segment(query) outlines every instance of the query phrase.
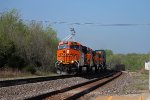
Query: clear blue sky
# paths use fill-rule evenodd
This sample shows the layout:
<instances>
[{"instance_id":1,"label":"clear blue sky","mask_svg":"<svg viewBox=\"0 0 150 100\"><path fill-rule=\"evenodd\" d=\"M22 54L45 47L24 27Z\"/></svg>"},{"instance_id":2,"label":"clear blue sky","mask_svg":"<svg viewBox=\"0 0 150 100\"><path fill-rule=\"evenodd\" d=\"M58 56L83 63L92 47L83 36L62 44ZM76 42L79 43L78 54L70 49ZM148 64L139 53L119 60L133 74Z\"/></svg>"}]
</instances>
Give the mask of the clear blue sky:
<instances>
[{"instance_id":1,"label":"clear blue sky","mask_svg":"<svg viewBox=\"0 0 150 100\"><path fill-rule=\"evenodd\" d=\"M20 13L22 19L27 21L28 20L33 20L42 21L44 25L50 24L55 29L58 34L58 38L62 39L70 33L69 28L74 27L77 33L76 36L76 40L80 42L84 45L86 45L94 49L111 49L115 53L150 53L150 0L0 0L0 12L2 12L13 8L17 9ZM79 23L77 24L71 24L73 23ZM92 24L86 24L90 22Z\"/></svg>"}]
</instances>

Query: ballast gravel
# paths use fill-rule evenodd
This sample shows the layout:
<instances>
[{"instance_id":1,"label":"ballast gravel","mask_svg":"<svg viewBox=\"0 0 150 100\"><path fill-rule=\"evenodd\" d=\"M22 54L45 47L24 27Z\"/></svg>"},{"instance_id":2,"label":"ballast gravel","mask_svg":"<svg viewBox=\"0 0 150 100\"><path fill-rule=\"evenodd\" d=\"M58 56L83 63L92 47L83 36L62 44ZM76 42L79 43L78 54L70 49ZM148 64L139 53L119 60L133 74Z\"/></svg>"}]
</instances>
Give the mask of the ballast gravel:
<instances>
[{"instance_id":1,"label":"ballast gravel","mask_svg":"<svg viewBox=\"0 0 150 100\"><path fill-rule=\"evenodd\" d=\"M12 86L6 87L1 87L0 90L0 100L20 100L37 95L41 94L46 93L57 90L67 87L68 87L84 82L88 81L95 78L91 77L72 77L70 78L60 79L47 81L43 82L32 83L21 85ZM96 98L97 96L112 95L123 95L136 94L140 92L136 89L136 88L131 85L133 85L137 83L146 84L148 84L148 81L146 80L143 81L143 80L136 79L137 77L128 73L123 73L120 77L105 85L99 88L92 92L87 94L79 99L86 100L92 100Z\"/></svg>"},{"instance_id":2,"label":"ballast gravel","mask_svg":"<svg viewBox=\"0 0 150 100\"><path fill-rule=\"evenodd\" d=\"M82 77L73 77L71 78L60 79L47 81L44 82L32 83L21 85L12 86L6 87L1 87L0 90L0 100L19 100L29 97L36 95L37 95L50 92L56 90L71 86L76 85L74 84L78 84L82 82L84 82L90 80Z\"/></svg>"}]
</instances>

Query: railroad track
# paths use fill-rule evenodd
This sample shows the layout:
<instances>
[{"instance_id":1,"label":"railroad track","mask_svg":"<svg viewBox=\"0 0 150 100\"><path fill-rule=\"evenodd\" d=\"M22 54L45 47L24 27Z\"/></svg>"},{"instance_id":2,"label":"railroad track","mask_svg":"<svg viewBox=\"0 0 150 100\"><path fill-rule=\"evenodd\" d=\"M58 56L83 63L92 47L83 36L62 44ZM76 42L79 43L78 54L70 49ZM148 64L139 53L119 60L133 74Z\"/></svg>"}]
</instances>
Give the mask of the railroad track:
<instances>
[{"instance_id":1,"label":"railroad track","mask_svg":"<svg viewBox=\"0 0 150 100\"><path fill-rule=\"evenodd\" d=\"M30 78L18 79L8 80L4 80L0 81L0 87L5 87L19 85L25 84L32 83L40 82L53 80L67 78L74 77L71 75L61 75L57 76L48 76L40 77Z\"/></svg>"},{"instance_id":2,"label":"railroad track","mask_svg":"<svg viewBox=\"0 0 150 100\"><path fill-rule=\"evenodd\" d=\"M122 73L123 72L119 72L115 73L111 73L102 77L88 81L88 82L81 83L73 86L58 90L43 94L35 96L28 98L24 99L27 100L40 100L44 99L49 100L57 100L55 99L60 100L58 99L63 100L73 100L77 99L90 92L104 85L120 76Z\"/></svg>"}]
</instances>

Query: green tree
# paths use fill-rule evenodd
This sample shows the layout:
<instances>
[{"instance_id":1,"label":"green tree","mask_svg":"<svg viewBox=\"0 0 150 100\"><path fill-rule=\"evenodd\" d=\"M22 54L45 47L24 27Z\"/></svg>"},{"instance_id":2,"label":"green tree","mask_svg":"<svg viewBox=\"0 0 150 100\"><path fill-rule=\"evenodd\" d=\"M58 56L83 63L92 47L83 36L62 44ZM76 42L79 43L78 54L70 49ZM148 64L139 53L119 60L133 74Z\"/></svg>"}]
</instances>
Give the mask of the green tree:
<instances>
[{"instance_id":1,"label":"green tree","mask_svg":"<svg viewBox=\"0 0 150 100\"><path fill-rule=\"evenodd\" d=\"M0 67L8 66L11 67L21 69L19 70L25 69L33 71L31 72L35 72L34 70L38 68L40 68L44 70L49 70L49 71L54 69L55 58L57 46L58 44L58 40L56 32L49 26L46 28L43 27L43 25L34 21L30 22L31 23L26 24L21 20L20 16L17 11L18 10L13 9L13 10L5 12L0 15ZM28 68L23 68L26 67Z\"/></svg>"}]
</instances>

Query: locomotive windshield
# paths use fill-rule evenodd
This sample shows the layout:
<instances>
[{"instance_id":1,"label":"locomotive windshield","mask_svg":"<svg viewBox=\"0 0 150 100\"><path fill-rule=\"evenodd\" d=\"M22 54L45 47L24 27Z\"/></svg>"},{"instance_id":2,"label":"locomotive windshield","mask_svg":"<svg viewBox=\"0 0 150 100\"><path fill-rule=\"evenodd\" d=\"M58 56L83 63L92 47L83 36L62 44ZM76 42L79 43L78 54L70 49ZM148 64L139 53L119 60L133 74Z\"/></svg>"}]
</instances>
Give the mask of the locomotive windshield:
<instances>
[{"instance_id":1,"label":"locomotive windshield","mask_svg":"<svg viewBox=\"0 0 150 100\"><path fill-rule=\"evenodd\" d=\"M68 45L64 44L60 45L59 44L58 49L64 49L68 48Z\"/></svg>"},{"instance_id":2,"label":"locomotive windshield","mask_svg":"<svg viewBox=\"0 0 150 100\"><path fill-rule=\"evenodd\" d=\"M70 48L71 49L79 50L79 45L71 45Z\"/></svg>"},{"instance_id":3,"label":"locomotive windshield","mask_svg":"<svg viewBox=\"0 0 150 100\"><path fill-rule=\"evenodd\" d=\"M64 49L71 48L69 49L79 50L79 45L72 45L68 46L67 44L62 44L58 46L58 49Z\"/></svg>"}]
</instances>

